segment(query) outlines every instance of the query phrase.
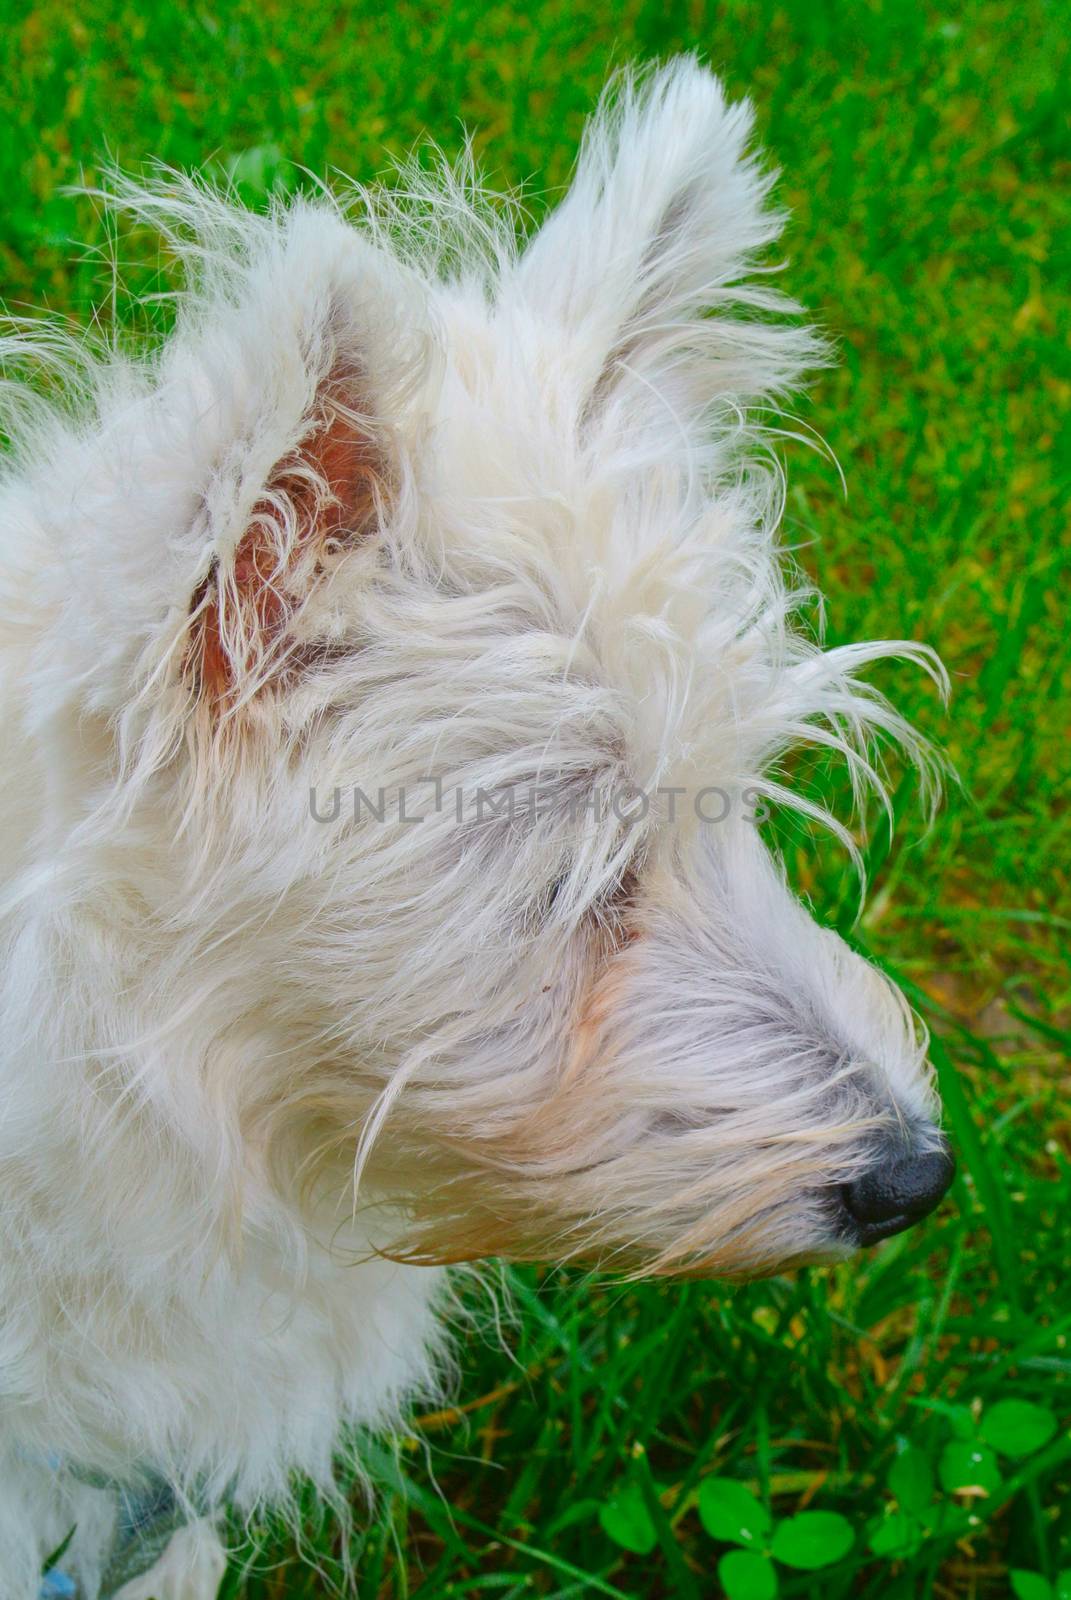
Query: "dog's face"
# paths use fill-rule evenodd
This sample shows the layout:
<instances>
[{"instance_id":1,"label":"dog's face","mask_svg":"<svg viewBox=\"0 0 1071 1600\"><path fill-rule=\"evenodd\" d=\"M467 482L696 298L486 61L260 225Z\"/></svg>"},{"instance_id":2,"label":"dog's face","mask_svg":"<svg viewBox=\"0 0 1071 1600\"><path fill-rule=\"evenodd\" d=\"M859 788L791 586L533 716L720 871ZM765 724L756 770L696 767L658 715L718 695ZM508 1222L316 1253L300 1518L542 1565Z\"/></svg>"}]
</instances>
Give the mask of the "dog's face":
<instances>
[{"instance_id":1,"label":"dog's face","mask_svg":"<svg viewBox=\"0 0 1071 1600\"><path fill-rule=\"evenodd\" d=\"M871 734L922 746L856 670L900 647L870 643L824 652L793 626L802 596L775 545L779 481L754 416L819 352L769 289L739 282L751 256L777 235L764 178L744 152L750 117L688 63L619 98L591 127L571 193L526 247L457 188L357 227L321 204L258 220L191 189L140 203L177 235L193 226L195 287L150 378L129 369L101 379L97 420L34 489L45 522L79 513L65 651L78 651L79 721L96 714L117 731L116 788L89 822L158 939L140 990L159 1048L138 1082L224 1163L312 1204L381 1206L385 1247L417 1260L572 1256L642 1271L750 1274L882 1236L932 1207L949 1180L921 1038L906 1005L886 980L801 909L755 827L785 749L812 740L840 749L863 784Z\"/></svg>"}]
</instances>

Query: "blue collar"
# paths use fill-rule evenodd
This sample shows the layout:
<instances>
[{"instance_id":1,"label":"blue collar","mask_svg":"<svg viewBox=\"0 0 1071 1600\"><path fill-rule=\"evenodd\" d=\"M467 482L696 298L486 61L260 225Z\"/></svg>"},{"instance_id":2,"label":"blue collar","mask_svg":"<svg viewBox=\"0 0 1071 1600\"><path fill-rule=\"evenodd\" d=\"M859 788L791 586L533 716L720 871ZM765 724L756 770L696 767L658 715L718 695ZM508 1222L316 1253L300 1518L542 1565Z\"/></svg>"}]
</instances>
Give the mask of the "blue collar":
<instances>
[{"instance_id":1,"label":"blue collar","mask_svg":"<svg viewBox=\"0 0 1071 1600\"><path fill-rule=\"evenodd\" d=\"M95 1487L114 1490L118 1499L118 1515L112 1544L107 1555L98 1600L109 1600L124 1585L149 1570L167 1547L173 1534L187 1522L186 1510L176 1497L171 1486L161 1479L152 1479L135 1489L77 1474ZM43 1576L39 1600L79 1600L79 1586L57 1565Z\"/></svg>"}]
</instances>

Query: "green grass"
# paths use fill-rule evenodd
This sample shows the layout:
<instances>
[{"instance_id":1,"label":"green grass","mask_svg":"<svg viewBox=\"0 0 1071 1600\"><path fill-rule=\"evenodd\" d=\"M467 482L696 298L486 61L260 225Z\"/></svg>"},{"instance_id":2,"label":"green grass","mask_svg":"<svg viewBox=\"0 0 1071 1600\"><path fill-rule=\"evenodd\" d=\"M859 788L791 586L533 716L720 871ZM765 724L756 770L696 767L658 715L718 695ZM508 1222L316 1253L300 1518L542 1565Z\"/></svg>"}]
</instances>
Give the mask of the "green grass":
<instances>
[{"instance_id":1,"label":"green grass","mask_svg":"<svg viewBox=\"0 0 1071 1600\"><path fill-rule=\"evenodd\" d=\"M426 134L455 151L463 122L498 180L525 182L536 213L567 176L583 117L613 64L696 46L757 104L761 135L785 170L791 287L841 341L842 364L818 383L799 414L829 440L848 476L847 502L827 462L791 447L787 533L827 594L831 638L905 633L939 645L956 685L947 719L914 676L887 669L886 686L950 752L964 782L925 837L910 792L899 795L897 837L876 836L870 905L851 935L899 976L930 1021L960 1173L950 1201L932 1223L833 1273L812 1271L732 1292L713 1286L624 1288L559 1274L516 1273L510 1358L491 1337L463 1342L457 1411L414 1420L412 1436L371 1447L384 1488L379 1513L352 1545L362 1596L536 1595L718 1596L720 1543L704 1531L695 1507L700 1484L717 1475L744 1483L782 1519L805 1507L841 1512L857 1532L853 1552L819 1576L780 1568L783 1595L1007 1596L1010 1566L1050 1575L1071 1564L1071 861L1066 770L1071 699L1068 600L1071 560L1064 511L1071 476L1067 34L1057 4L979 0L945 6L791 0L706 5L700 0L367 6L81 2L10 9L0 43L0 275L9 310L49 307L84 322L110 288L99 254L101 219L63 186L94 177L102 158L209 165L234 172L253 196L298 166L370 178ZM1006 1396L1036 1401L1060 1419L1055 1437L1018 1461L1001 1454L989 1494L956 1491L948 1447ZM874 1555L868 1542L892 1508L889 1469L908 1442L945 1474L909 1553ZM288 1534L256 1527L225 1592L263 1600L324 1594L324 1579L298 1563ZM849 928L855 911L842 855L787 831L782 843L818 916ZM304 1544L331 1570L339 1535L310 1502ZM157 264L141 243L123 269L134 291L152 287ZM624 1520L633 1555L606 1533Z\"/></svg>"}]
</instances>

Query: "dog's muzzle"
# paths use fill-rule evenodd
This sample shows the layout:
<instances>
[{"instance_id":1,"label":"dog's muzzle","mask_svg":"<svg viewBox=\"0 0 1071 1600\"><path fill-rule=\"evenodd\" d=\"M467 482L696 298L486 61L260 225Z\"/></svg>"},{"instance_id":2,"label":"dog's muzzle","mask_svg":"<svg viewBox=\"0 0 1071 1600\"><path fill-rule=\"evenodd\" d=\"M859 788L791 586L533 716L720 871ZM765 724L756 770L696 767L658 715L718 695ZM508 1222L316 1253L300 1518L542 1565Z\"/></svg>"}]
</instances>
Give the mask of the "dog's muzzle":
<instances>
[{"instance_id":1,"label":"dog's muzzle","mask_svg":"<svg viewBox=\"0 0 1071 1600\"><path fill-rule=\"evenodd\" d=\"M955 1171L955 1161L944 1139L935 1147L931 1139L923 1150L900 1140L884 1145L871 1166L863 1175L842 1186L839 1196L844 1215L845 1233L861 1245L870 1245L908 1228L933 1212L950 1187Z\"/></svg>"}]
</instances>

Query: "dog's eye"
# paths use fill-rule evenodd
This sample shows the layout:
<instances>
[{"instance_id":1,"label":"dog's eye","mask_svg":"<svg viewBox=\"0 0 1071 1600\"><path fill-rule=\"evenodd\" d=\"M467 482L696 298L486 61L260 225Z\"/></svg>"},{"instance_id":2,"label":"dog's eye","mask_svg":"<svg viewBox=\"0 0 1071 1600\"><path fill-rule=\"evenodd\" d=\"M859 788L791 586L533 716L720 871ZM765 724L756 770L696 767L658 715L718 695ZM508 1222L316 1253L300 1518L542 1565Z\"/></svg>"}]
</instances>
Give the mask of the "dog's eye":
<instances>
[{"instance_id":1,"label":"dog's eye","mask_svg":"<svg viewBox=\"0 0 1071 1600\"><path fill-rule=\"evenodd\" d=\"M549 917L564 895L568 882L568 876L563 874L554 880L546 894L543 908L545 917Z\"/></svg>"},{"instance_id":2,"label":"dog's eye","mask_svg":"<svg viewBox=\"0 0 1071 1600\"><path fill-rule=\"evenodd\" d=\"M584 916L616 931L622 927L627 914L634 904L638 882L638 867L630 862L610 884L606 885L584 908ZM542 897L537 915L540 923L544 925L575 890L572 874L563 873L556 878Z\"/></svg>"}]
</instances>

